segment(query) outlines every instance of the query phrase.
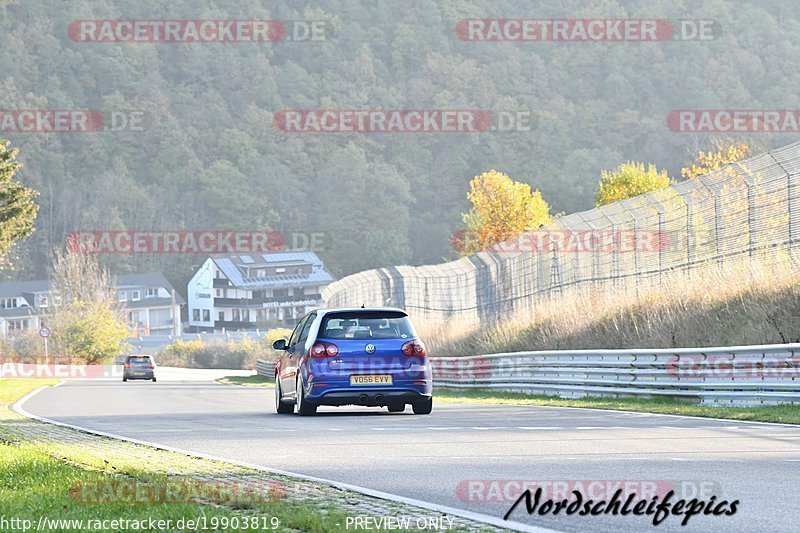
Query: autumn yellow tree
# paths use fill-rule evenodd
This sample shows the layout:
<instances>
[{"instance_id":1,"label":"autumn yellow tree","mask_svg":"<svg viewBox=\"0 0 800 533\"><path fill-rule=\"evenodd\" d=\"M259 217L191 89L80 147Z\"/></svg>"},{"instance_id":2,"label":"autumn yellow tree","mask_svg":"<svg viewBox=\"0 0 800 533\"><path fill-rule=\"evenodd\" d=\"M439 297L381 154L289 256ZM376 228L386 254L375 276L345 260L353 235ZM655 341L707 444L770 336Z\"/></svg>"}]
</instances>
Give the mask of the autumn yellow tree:
<instances>
[{"instance_id":1,"label":"autumn yellow tree","mask_svg":"<svg viewBox=\"0 0 800 533\"><path fill-rule=\"evenodd\" d=\"M124 341L129 335L127 328L127 314L118 302L113 277L98 261L96 256L80 248L76 250L55 251L51 283L53 299L47 324L53 329L53 346L56 352L65 357L88 364L98 364L110 361L125 351Z\"/></svg>"},{"instance_id":2,"label":"autumn yellow tree","mask_svg":"<svg viewBox=\"0 0 800 533\"><path fill-rule=\"evenodd\" d=\"M629 161L622 164L612 171L601 171L601 178L595 198L595 206L601 206L649 192L661 189L670 185L670 179L664 170L660 171L652 164L647 164Z\"/></svg>"},{"instance_id":3,"label":"autumn yellow tree","mask_svg":"<svg viewBox=\"0 0 800 533\"><path fill-rule=\"evenodd\" d=\"M731 163L741 160L748 154L749 148L747 145L741 144L739 145L731 145L719 149L715 151L699 152L694 161L689 167L682 168L681 175L685 178L690 179L694 179L698 177L720 169Z\"/></svg>"},{"instance_id":4,"label":"autumn yellow tree","mask_svg":"<svg viewBox=\"0 0 800 533\"><path fill-rule=\"evenodd\" d=\"M536 229L551 220L550 208L538 190L532 190L528 184L513 181L506 174L492 170L475 177L470 183L470 189L467 196L472 204L470 212L462 216L465 227L455 234L452 243L454 248L463 255L475 253L529 230Z\"/></svg>"}]
</instances>

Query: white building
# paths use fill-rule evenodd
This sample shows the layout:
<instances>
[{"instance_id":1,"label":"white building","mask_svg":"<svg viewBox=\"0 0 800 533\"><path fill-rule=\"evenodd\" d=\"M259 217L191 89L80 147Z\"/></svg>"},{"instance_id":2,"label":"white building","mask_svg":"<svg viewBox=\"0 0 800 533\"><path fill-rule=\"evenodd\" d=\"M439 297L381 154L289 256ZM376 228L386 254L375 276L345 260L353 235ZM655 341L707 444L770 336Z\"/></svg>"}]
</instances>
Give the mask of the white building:
<instances>
[{"instance_id":1,"label":"white building","mask_svg":"<svg viewBox=\"0 0 800 533\"><path fill-rule=\"evenodd\" d=\"M309 310L319 306L322 291L334 278L327 272L318 256L311 251L242 255L212 255L198 269L188 283L188 326L193 331L233 330L291 324Z\"/></svg>"},{"instance_id":2,"label":"white building","mask_svg":"<svg viewBox=\"0 0 800 533\"><path fill-rule=\"evenodd\" d=\"M180 308L185 302L181 296L174 293L173 287L161 273L148 273L117 276L117 298L128 314L130 331L133 336L139 336L155 334L181 334ZM0 283L0 335L7 338L21 331L30 330L37 330L46 323L49 310L52 306L54 297L51 293L47 279L33 281L15 281Z\"/></svg>"},{"instance_id":3,"label":"white building","mask_svg":"<svg viewBox=\"0 0 800 533\"><path fill-rule=\"evenodd\" d=\"M182 334L180 308L186 302L180 295L176 293L167 279L160 273L148 273L118 276L116 288L118 301L123 304L128 314L129 321L133 336L160 335L178 335Z\"/></svg>"}]
</instances>

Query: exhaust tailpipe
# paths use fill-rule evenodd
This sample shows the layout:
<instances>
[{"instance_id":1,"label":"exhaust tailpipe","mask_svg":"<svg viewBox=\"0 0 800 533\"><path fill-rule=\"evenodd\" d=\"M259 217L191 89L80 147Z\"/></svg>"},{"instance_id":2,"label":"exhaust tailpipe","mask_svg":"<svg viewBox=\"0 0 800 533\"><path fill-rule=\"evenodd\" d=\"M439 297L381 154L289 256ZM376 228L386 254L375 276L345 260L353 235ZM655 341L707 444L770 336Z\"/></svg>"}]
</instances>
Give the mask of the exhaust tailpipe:
<instances>
[{"instance_id":1,"label":"exhaust tailpipe","mask_svg":"<svg viewBox=\"0 0 800 533\"><path fill-rule=\"evenodd\" d=\"M365 404L367 403L369 399L367 395L365 394L363 394L359 396L359 401L361 404Z\"/></svg>"},{"instance_id":2,"label":"exhaust tailpipe","mask_svg":"<svg viewBox=\"0 0 800 533\"><path fill-rule=\"evenodd\" d=\"M383 402L384 396L381 394L379 394L374 397L375 403L380 404Z\"/></svg>"}]
</instances>

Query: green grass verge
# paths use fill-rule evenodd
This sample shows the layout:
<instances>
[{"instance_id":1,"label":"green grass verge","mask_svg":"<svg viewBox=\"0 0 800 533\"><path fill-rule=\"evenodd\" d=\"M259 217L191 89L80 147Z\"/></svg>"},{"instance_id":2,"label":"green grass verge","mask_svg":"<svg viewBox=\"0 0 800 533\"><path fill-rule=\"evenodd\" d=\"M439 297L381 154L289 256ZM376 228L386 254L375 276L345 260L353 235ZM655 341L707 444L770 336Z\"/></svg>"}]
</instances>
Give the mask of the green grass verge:
<instances>
[{"instance_id":1,"label":"green grass verge","mask_svg":"<svg viewBox=\"0 0 800 533\"><path fill-rule=\"evenodd\" d=\"M80 531L99 527L95 521L127 520L127 529L138 531L182 530L189 529L185 521L203 519L207 530L261 531L273 529L272 517L278 520L278 531L329 531L337 529L334 524L345 524L346 514L332 502L321 502L271 501L267 498L260 498L208 501L205 483L189 480L190 490L193 483L196 491L188 494L202 494L203 501L196 501L192 498L143 498L113 487L115 483L144 490L148 487L156 491L175 486L188 478L163 475L149 471L140 454L126 458L123 447L121 456L100 456L95 450L68 443L45 443L30 441L11 442L3 439L0 430L0 508L4 517L19 519L18 526L26 525L30 531L45 517L63 522L49 522L41 526L47 531ZM0 409L6 410L9 405L26 394L42 386L55 384L57 380L14 380L0 380ZM169 462L170 471L192 473L201 471L199 459L153 449L148 459L154 463ZM2 423L15 424L23 420L9 413L3 417ZM106 522L106 530L120 530L124 527ZM172 520L171 525L152 525L160 520ZM257 523L245 524L244 520L254 520L260 517ZM110 463L116 466L113 473L107 470Z\"/></svg>"},{"instance_id":2,"label":"green grass verge","mask_svg":"<svg viewBox=\"0 0 800 533\"><path fill-rule=\"evenodd\" d=\"M783 405L742 407L734 406L715 406L683 402L665 398L644 399L632 398L592 398L566 399L549 396L487 390L470 390L435 388L434 393L435 401L448 402L469 402L473 403L592 408L702 417L708 417L738 420L800 424L800 406Z\"/></svg>"},{"instance_id":3,"label":"green grass verge","mask_svg":"<svg viewBox=\"0 0 800 533\"><path fill-rule=\"evenodd\" d=\"M5 408L31 392L41 387L52 386L61 381L57 379L0 379L0 408Z\"/></svg>"},{"instance_id":4,"label":"green grass verge","mask_svg":"<svg viewBox=\"0 0 800 533\"><path fill-rule=\"evenodd\" d=\"M229 385L250 386L270 387L274 387L274 380L260 375L254 375L250 376L227 376L217 380L220 383Z\"/></svg>"}]
</instances>

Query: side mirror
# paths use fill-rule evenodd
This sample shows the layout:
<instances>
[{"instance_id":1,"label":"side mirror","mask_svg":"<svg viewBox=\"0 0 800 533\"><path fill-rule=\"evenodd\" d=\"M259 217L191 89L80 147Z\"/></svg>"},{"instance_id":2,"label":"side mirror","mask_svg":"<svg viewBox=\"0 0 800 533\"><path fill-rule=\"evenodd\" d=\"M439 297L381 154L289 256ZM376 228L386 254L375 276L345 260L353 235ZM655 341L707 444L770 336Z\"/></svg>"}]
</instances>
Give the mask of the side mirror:
<instances>
[{"instance_id":1,"label":"side mirror","mask_svg":"<svg viewBox=\"0 0 800 533\"><path fill-rule=\"evenodd\" d=\"M282 351L287 349L287 341L284 339L279 339L275 341L274 341L271 347L275 350Z\"/></svg>"}]
</instances>

